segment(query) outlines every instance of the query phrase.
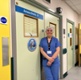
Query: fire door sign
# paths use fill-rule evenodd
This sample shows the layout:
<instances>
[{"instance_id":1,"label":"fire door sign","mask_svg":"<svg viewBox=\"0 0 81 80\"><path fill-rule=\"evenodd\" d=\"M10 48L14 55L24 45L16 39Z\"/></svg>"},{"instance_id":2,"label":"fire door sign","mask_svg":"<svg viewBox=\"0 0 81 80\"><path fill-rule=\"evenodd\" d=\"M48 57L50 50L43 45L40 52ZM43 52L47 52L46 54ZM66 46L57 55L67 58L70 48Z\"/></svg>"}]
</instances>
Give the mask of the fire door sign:
<instances>
[{"instance_id":1,"label":"fire door sign","mask_svg":"<svg viewBox=\"0 0 81 80\"><path fill-rule=\"evenodd\" d=\"M3 16L0 16L0 24L7 24L7 18Z\"/></svg>"}]
</instances>

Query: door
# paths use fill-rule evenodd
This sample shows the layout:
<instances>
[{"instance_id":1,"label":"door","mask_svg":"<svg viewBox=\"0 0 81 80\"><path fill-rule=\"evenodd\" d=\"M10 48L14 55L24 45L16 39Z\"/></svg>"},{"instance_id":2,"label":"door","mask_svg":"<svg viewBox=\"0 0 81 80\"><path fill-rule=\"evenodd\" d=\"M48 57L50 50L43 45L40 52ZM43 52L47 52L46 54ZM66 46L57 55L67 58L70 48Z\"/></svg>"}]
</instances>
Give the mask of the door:
<instances>
[{"instance_id":1,"label":"door","mask_svg":"<svg viewBox=\"0 0 81 80\"><path fill-rule=\"evenodd\" d=\"M15 54L17 59L17 67L16 65L17 71L17 80L41 80L41 76L40 63L40 56L39 47L39 43L41 38L44 37L44 11L41 10L29 4L19 0L20 1L16 0L19 4L17 7L16 5L16 33L17 39L16 38L17 44L14 46L17 46L17 54ZM36 49L34 51L30 51L28 45L28 44L31 39L34 39L36 42ZM20 12L21 10L25 12ZM19 9L17 9L17 8L21 8Z\"/></svg>"},{"instance_id":2,"label":"door","mask_svg":"<svg viewBox=\"0 0 81 80\"><path fill-rule=\"evenodd\" d=\"M68 70L70 70L73 66L73 23L72 25L69 21L67 24L68 30L68 45L67 43L68 47L67 49L68 51Z\"/></svg>"},{"instance_id":3,"label":"door","mask_svg":"<svg viewBox=\"0 0 81 80\"><path fill-rule=\"evenodd\" d=\"M52 26L54 30L53 35L53 36L58 38L59 40L59 18L52 15L46 12L45 13L45 28L48 26Z\"/></svg>"},{"instance_id":4,"label":"door","mask_svg":"<svg viewBox=\"0 0 81 80\"><path fill-rule=\"evenodd\" d=\"M52 26L54 30L53 35L55 37L59 39L59 18L56 17L46 12L45 13L45 30L46 28L46 27L51 26ZM42 80L45 80L44 71L42 69ZM60 56L59 57L60 59ZM59 72L59 74L60 74L60 73Z\"/></svg>"},{"instance_id":5,"label":"door","mask_svg":"<svg viewBox=\"0 0 81 80\"><path fill-rule=\"evenodd\" d=\"M11 74L10 61L10 15L9 17L10 14L10 10L9 12L10 8L9 10L10 4L10 0L0 0L0 80L11 80ZM5 19L5 17L7 19L7 23ZM4 16L4 18L1 17ZM1 20L2 18L2 22Z\"/></svg>"},{"instance_id":6,"label":"door","mask_svg":"<svg viewBox=\"0 0 81 80\"><path fill-rule=\"evenodd\" d=\"M79 48L78 53L78 57L79 67L81 64L81 24L79 24L78 29L78 42Z\"/></svg>"}]
</instances>

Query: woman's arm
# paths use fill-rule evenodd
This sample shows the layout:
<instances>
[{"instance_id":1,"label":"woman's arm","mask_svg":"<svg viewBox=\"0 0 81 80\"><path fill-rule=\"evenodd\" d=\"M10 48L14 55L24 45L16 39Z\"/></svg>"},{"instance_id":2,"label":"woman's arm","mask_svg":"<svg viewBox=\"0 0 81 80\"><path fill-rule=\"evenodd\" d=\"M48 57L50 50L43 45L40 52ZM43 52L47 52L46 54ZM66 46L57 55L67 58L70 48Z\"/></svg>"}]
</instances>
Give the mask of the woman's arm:
<instances>
[{"instance_id":1,"label":"woman's arm","mask_svg":"<svg viewBox=\"0 0 81 80\"><path fill-rule=\"evenodd\" d=\"M53 55L52 57L53 59L57 58L57 57L60 52L60 47L58 47L57 46L56 51Z\"/></svg>"},{"instance_id":2,"label":"woman's arm","mask_svg":"<svg viewBox=\"0 0 81 80\"><path fill-rule=\"evenodd\" d=\"M48 61L53 62L54 59L53 58L48 56L45 52L42 47L40 47L40 51L41 53Z\"/></svg>"}]
</instances>

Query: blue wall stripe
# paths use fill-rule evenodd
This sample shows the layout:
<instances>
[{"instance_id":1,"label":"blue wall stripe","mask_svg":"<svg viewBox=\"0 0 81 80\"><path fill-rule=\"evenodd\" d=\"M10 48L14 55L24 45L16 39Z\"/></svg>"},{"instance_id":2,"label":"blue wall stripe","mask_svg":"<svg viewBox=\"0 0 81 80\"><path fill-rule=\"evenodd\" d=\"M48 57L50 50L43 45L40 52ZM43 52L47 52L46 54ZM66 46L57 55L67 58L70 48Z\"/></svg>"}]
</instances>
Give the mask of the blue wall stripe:
<instances>
[{"instance_id":1,"label":"blue wall stripe","mask_svg":"<svg viewBox=\"0 0 81 80\"><path fill-rule=\"evenodd\" d=\"M16 5L15 8L16 11L21 13L26 14L33 17L38 18L43 20L43 15L40 14L30 10L24 8Z\"/></svg>"}]
</instances>

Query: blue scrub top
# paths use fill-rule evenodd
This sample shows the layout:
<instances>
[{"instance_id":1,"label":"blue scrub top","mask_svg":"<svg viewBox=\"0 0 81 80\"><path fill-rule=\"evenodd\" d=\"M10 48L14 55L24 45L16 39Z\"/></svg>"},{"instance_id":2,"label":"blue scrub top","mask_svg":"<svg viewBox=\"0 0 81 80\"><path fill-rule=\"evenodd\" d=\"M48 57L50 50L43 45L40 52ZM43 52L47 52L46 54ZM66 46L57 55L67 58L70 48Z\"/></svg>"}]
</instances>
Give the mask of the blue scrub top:
<instances>
[{"instance_id":1,"label":"blue scrub top","mask_svg":"<svg viewBox=\"0 0 81 80\"><path fill-rule=\"evenodd\" d=\"M51 57L56 51L56 48L59 47L60 47L60 43L57 38L53 37L52 38L50 45L50 51L52 51L52 54L47 55ZM41 39L40 44L39 46L43 48L43 49L47 54L47 51L49 51L47 39L47 37L45 37ZM42 59L45 60L45 59L42 55ZM56 61L58 58L57 56Z\"/></svg>"}]
</instances>

